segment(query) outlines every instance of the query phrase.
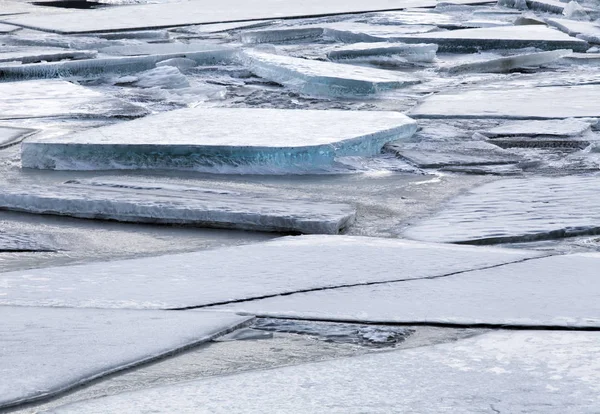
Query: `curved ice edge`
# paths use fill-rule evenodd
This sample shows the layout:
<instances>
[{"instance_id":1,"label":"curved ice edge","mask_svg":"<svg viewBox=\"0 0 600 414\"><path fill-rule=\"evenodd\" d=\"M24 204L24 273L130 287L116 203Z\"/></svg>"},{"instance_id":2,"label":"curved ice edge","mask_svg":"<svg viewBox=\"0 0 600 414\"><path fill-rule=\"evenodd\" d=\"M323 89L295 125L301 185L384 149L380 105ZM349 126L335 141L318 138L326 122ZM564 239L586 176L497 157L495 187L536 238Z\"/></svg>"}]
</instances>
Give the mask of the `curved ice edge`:
<instances>
[{"instance_id":1,"label":"curved ice edge","mask_svg":"<svg viewBox=\"0 0 600 414\"><path fill-rule=\"evenodd\" d=\"M247 319L232 324L211 334L202 337L194 341L182 345L167 351L161 352L124 364L111 367L92 375L84 377L79 380L66 383L46 392L39 392L30 396L3 403L0 403L0 409L9 408L14 408L24 404L33 403L52 398L78 387L108 376L115 373L143 365L152 362L158 361L177 354L237 330L248 326L254 321L255 317L247 316Z\"/></svg>"}]
</instances>

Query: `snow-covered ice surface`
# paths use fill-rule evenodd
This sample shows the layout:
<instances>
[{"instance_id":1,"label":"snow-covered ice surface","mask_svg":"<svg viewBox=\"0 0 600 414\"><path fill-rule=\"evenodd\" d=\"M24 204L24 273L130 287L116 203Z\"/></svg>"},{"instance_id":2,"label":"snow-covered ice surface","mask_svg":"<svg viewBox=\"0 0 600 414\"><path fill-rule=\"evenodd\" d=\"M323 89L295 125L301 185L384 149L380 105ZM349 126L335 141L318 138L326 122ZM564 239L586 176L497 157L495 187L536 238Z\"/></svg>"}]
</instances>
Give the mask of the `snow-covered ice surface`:
<instances>
[{"instance_id":1,"label":"snow-covered ice surface","mask_svg":"<svg viewBox=\"0 0 600 414\"><path fill-rule=\"evenodd\" d=\"M600 403L600 357L599 334L595 332L512 332L502 331L489 333L445 344L318 363L218 377L86 401L53 409L47 412L66 414L86 412L90 414L125 411L129 413L196 413L200 412L253 413L272 411L281 413L308 412L318 413L351 412L388 413L393 412L468 413L501 412L587 413L595 411Z\"/></svg>"},{"instance_id":2,"label":"snow-covered ice surface","mask_svg":"<svg viewBox=\"0 0 600 414\"><path fill-rule=\"evenodd\" d=\"M2 323L0 327L0 346L2 350L0 357L0 408L6 407L51 396L103 376L170 355L176 352L210 340L243 325L249 318L226 313L208 312L178 312L156 311L18 307L1 306L0 311Z\"/></svg>"},{"instance_id":3,"label":"snow-covered ice surface","mask_svg":"<svg viewBox=\"0 0 600 414\"><path fill-rule=\"evenodd\" d=\"M541 253L523 250L482 248L431 244L392 239L339 236L301 236L282 238L265 243L185 254L83 265L3 273L0 288L0 305L26 305L162 309L193 307L322 288L406 279L428 278L519 261L537 256Z\"/></svg>"},{"instance_id":4,"label":"snow-covered ice surface","mask_svg":"<svg viewBox=\"0 0 600 414\"><path fill-rule=\"evenodd\" d=\"M36 63L44 61L48 62L53 61L57 61L65 59L86 59L95 58L98 52L91 50L67 50L56 48L40 48L24 51L0 52L0 62L20 62L24 64L31 63Z\"/></svg>"},{"instance_id":5,"label":"snow-covered ice surface","mask_svg":"<svg viewBox=\"0 0 600 414\"><path fill-rule=\"evenodd\" d=\"M35 132L36 131L32 129L18 128L4 127L0 127L0 149L4 148L8 146L13 145L19 142L27 136Z\"/></svg>"},{"instance_id":6,"label":"snow-covered ice surface","mask_svg":"<svg viewBox=\"0 0 600 414\"><path fill-rule=\"evenodd\" d=\"M589 123L584 120L572 119L560 119L562 120L524 121L516 121L507 123L487 130L483 132L484 135L490 137L515 136L576 136L582 134L590 129L591 124L595 123L593 119Z\"/></svg>"},{"instance_id":7,"label":"snow-covered ice surface","mask_svg":"<svg viewBox=\"0 0 600 414\"><path fill-rule=\"evenodd\" d=\"M542 258L444 277L309 292L226 305L218 308L262 316L336 321L417 324L421 323L475 326L497 326L587 328L600 328L600 304L597 300L600 288L597 269L600 264L600 253L591 253Z\"/></svg>"},{"instance_id":8,"label":"snow-covered ice surface","mask_svg":"<svg viewBox=\"0 0 600 414\"><path fill-rule=\"evenodd\" d=\"M0 252L48 252L56 250L57 248L52 238L40 233L15 232L3 230L5 231L0 232Z\"/></svg>"},{"instance_id":9,"label":"snow-covered ice surface","mask_svg":"<svg viewBox=\"0 0 600 414\"><path fill-rule=\"evenodd\" d=\"M211 188L171 185L167 183L117 180L72 183L51 187L46 186L0 187L0 209L40 214L50 214L92 219L104 219L140 223L182 224L203 227L314 234L337 234L355 221L355 210L351 205L319 202L304 200L274 199L263 195L222 190L217 187Z\"/></svg>"},{"instance_id":10,"label":"snow-covered ice surface","mask_svg":"<svg viewBox=\"0 0 600 414\"><path fill-rule=\"evenodd\" d=\"M473 118L547 119L558 118L585 117L600 117L600 100L588 99L600 93L600 85L594 84L571 86L551 86L539 88L468 89L458 92L441 93L425 98L422 103L408 113L412 116L421 118L450 118L454 117Z\"/></svg>"},{"instance_id":11,"label":"snow-covered ice surface","mask_svg":"<svg viewBox=\"0 0 600 414\"><path fill-rule=\"evenodd\" d=\"M539 66L551 63L557 60L572 54L572 50L555 50L551 51L530 53L505 57L477 62L461 64L447 68L447 70L454 73L467 72L471 71L476 72L504 73L519 68Z\"/></svg>"},{"instance_id":12,"label":"snow-covered ice surface","mask_svg":"<svg viewBox=\"0 0 600 414\"><path fill-rule=\"evenodd\" d=\"M600 24L593 22L577 21L559 18L550 18L546 20L548 24L555 27L568 34L589 42L597 44L600 43Z\"/></svg>"},{"instance_id":13,"label":"snow-covered ice surface","mask_svg":"<svg viewBox=\"0 0 600 414\"><path fill-rule=\"evenodd\" d=\"M352 44L340 47L327 53L327 57L332 60L347 61L359 61L362 59L379 56L384 57L388 56L397 57L413 62L432 62L435 58L437 49L437 45L429 44L423 44L383 43L378 42L374 43L364 43Z\"/></svg>"},{"instance_id":14,"label":"snow-covered ice surface","mask_svg":"<svg viewBox=\"0 0 600 414\"><path fill-rule=\"evenodd\" d=\"M213 1L209 4L195 0L187 2L179 2L175 8L172 4L155 4L109 8L101 10L60 13L52 15L26 15L3 19L9 23L51 32L66 33L85 33L156 28L192 25L207 23L218 23L281 18L318 16L388 10L398 10L413 7L433 7L438 4L438 0L372 0L368 4L355 0L330 0L326 2L318 0L306 0L301 3L289 2L283 3L279 0L264 0L256 4L240 4L239 0L227 0ZM453 3L466 4L479 4L482 0L453 0Z\"/></svg>"},{"instance_id":15,"label":"snow-covered ice surface","mask_svg":"<svg viewBox=\"0 0 600 414\"><path fill-rule=\"evenodd\" d=\"M336 63L311 60L254 51L246 51L242 57L247 63L251 71L261 77L284 85L292 89L309 95L358 97L398 88L417 83L420 81L413 76L397 72L373 68L342 65Z\"/></svg>"},{"instance_id":16,"label":"snow-covered ice surface","mask_svg":"<svg viewBox=\"0 0 600 414\"><path fill-rule=\"evenodd\" d=\"M13 32L21 29L19 26L16 26L8 24L4 24L0 23L0 34L4 34Z\"/></svg>"},{"instance_id":17,"label":"snow-covered ice surface","mask_svg":"<svg viewBox=\"0 0 600 414\"><path fill-rule=\"evenodd\" d=\"M0 83L0 119L36 118L45 117L74 116L101 117L135 117L145 115L146 111L141 107L124 101L63 80L39 80L34 81L8 82Z\"/></svg>"},{"instance_id":18,"label":"snow-covered ice surface","mask_svg":"<svg viewBox=\"0 0 600 414\"><path fill-rule=\"evenodd\" d=\"M541 177L522 179L509 179L493 182L474 189L464 195L451 200L443 209L433 216L411 226L402 234L413 239L435 242L463 242L481 244L547 239L587 234L596 234L600 232L600 193L598 189L600 177L592 176Z\"/></svg>"},{"instance_id":19,"label":"snow-covered ice surface","mask_svg":"<svg viewBox=\"0 0 600 414\"><path fill-rule=\"evenodd\" d=\"M191 108L150 116L136 120L50 139L29 140L22 147L22 166L30 168L69 170L117 169L167 169L215 172L289 172L317 171L330 169L335 157L355 155L368 156L378 154L385 143L396 140L409 138L416 130L416 123L404 115L394 112L364 112L337 111L224 108Z\"/></svg>"}]
</instances>

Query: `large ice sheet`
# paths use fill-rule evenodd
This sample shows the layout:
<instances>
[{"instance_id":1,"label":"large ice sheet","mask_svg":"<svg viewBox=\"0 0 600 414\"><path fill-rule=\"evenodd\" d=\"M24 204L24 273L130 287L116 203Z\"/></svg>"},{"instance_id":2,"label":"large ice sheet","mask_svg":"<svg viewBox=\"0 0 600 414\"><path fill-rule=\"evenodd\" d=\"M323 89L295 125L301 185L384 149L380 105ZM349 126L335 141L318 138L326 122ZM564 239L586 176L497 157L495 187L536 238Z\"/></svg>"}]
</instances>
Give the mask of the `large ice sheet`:
<instances>
[{"instance_id":1,"label":"large ice sheet","mask_svg":"<svg viewBox=\"0 0 600 414\"><path fill-rule=\"evenodd\" d=\"M49 117L76 117L80 116L95 117L133 117L146 115L146 110L140 107L115 98L109 97L87 88L68 82L60 80L33 80L7 83L0 83L0 119L11 119Z\"/></svg>"},{"instance_id":2,"label":"large ice sheet","mask_svg":"<svg viewBox=\"0 0 600 414\"><path fill-rule=\"evenodd\" d=\"M566 57L572 54L572 50L551 50L553 51L538 52L509 56L492 59L483 61L468 63L457 65L447 68L450 73L472 72L506 73L519 68L539 66L554 62L559 59Z\"/></svg>"},{"instance_id":3,"label":"large ice sheet","mask_svg":"<svg viewBox=\"0 0 600 414\"><path fill-rule=\"evenodd\" d=\"M32 134L37 131L30 129L23 128L1 127L0 125L0 149L2 149L15 144L19 142L27 136Z\"/></svg>"},{"instance_id":4,"label":"large ice sheet","mask_svg":"<svg viewBox=\"0 0 600 414\"><path fill-rule=\"evenodd\" d=\"M445 324L473 326L477 325L534 327L539 326L573 328L600 328L600 280L598 273L600 254L592 253L542 258L476 271L463 273L435 279L419 280L310 292L227 305L220 308L262 316L345 321Z\"/></svg>"},{"instance_id":5,"label":"large ice sheet","mask_svg":"<svg viewBox=\"0 0 600 414\"><path fill-rule=\"evenodd\" d=\"M567 49L582 52L587 50L589 46L584 40L574 38L557 30L537 25L528 25L524 26L515 26L467 29L408 35L396 40L409 43L434 43L439 45L439 51L450 51L455 52L476 50L497 49L513 49L533 47L544 50Z\"/></svg>"},{"instance_id":6,"label":"large ice sheet","mask_svg":"<svg viewBox=\"0 0 600 414\"><path fill-rule=\"evenodd\" d=\"M331 287L404 279L428 278L512 262L538 256L538 252L421 243L402 240L343 236L300 236L282 238L265 243L193 253L66 267L59 267L0 274L0 304L46 306L153 308L184 308Z\"/></svg>"},{"instance_id":7,"label":"large ice sheet","mask_svg":"<svg viewBox=\"0 0 600 414\"><path fill-rule=\"evenodd\" d=\"M172 353L207 341L244 324L249 318L226 313L208 312L183 312L53 308L25 307L9 307L1 306L0 313L2 322L0 330L0 373L0 408L45 398L67 390L99 377L163 357Z\"/></svg>"},{"instance_id":8,"label":"large ice sheet","mask_svg":"<svg viewBox=\"0 0 600 414\"><path fill-rule=\"evenodd\" d=\"M594 412L600 404L600 334L595 332L519 332L499 331L444 344L310 364L219 377L90 400L56 408L50 412L65 414L84 412L90 414L110 412L145 413L193 413L204 412L249 413L271 412L352 413L519 413L580 414Z\"/></svg>"},{"instance_id":9,"label":"large ice sheet","mask_svg":"<svg viewBox=\"0 0 600 414\"><path fill-rule=\"evenodd\" d=\"M496 181L471 190L467 194L451 200L440 212L408 228L403 234L407 237L424 241L447 242L491 243L545 239L572 236L582 234L597 234L600 230L600 195L598 188L600 176L568 176L566 177L536 177Z\"/></svg>"},{"instance_id":10,"label":"large ice sheet","mask_svg":"<svg viewBox=\"0 0 600 414\"><path fill-rule=\"evenodd\" d=\"M337 234L354 222L355 210L351 205L302 200L276 199L258 194L224 191L217 188L203 188L156 182L141 182L122 180L105 180L53 186L31 186L21 187L14 185L0 187L0 210L11 210L39 214L60 215L92 219L107 219L127 222L181 224L203 227L314 234Z\"/></svg>"},{"instance_id":11,"label":"large ice sheet","mask_svg":"<svg viewBox=\"0 0 600 414\"><path fill-rule=\"evenodd\" d=\"M576 136L590 130L590 123L584 120L572 119L564 119L560 120L528 121L518 121L510 122L494 128L489 129L483 132L487 137L516 136Z\"/></svg>"},{"instance_id":12,"label":"large ice sheet","mask_svg":"<svg viewBox=\"0 0 600 414\"><path fill-rule=\"evenodd\" d=\"M385 143L410 137L416 131L416 122L397 112L293 110L243 108L189 108L155 115L140 119L76 133L68 136L49 139L30 140L22 145L22 166L29 168L85 170L98 169L170 169L215 172L256 173L294 173L329 169L335 157L352 155L367 156L378 154Z\"/></svg>"},{"instance_id":13,"label":"large ice sheet","mask_svg":"<svg viewBox=\"0 0 600 414\"><path fill-rule=\"evenodd\" d=\"M422 118L452 118L456 117L471 118L543 119L581 117L600 117L600 100L590 99L591 96L597 96L600 92L600 85L590 84L590 85L542 87L538 88L500 89L469 89L456 92L442 93L427 97L422 103L408 113L412 116Z\"/></svg>"},{"instance_id":14,"label":"large ice sheet","mask_svg":"<svg viewBox=\"0 0 600 414\"><path fill-rule=\"evenodd\" d=\"M290 88L309 95L338 96L364 96L388 90L399 88L420 82L416 77L404 73L366 67L343 65L335 63L304 59L254 51L248 51L243 53L243 58L247 63L251 71L261 77L284 85Z\"/></svg>"},{"instance_id":15,"label":"large ice sheet","mask_svg":"<svg viewBox=\"0 0 600 414\"><path fill-rule=\"evenodd\" d=\"M199 1L178 2L176 8L171 4L153 4L111 8L46 15L27 15L4 19L8 23L50 32L67 33L84 33L156 28L193 25L207 23L219 23L254 20L318 16L390 10L399 10L412 7L434 7L439 3L435 0L372 0L368 4L355 0L329 0L325 2L318 0L305 0L301 2L287 2L283 3L279 0L263 0L259 2L243 2L239 0ZM486 3L481 0L454 0L453 3L468 4Z\"/></svg>"}]
</instances>

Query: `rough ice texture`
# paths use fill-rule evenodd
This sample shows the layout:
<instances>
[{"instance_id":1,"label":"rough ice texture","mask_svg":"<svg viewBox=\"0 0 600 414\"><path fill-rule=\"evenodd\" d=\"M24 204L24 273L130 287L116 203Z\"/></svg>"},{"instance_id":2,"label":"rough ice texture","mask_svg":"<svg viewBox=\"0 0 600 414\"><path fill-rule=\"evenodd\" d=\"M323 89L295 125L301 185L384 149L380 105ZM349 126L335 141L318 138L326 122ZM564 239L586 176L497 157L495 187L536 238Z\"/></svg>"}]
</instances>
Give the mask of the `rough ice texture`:
<instances>
[{"instance_id":1,"label":"rough ice texture","mask_svg":"<svg viewBox=\"0 0 600 414\"><path fill-rule=\"evenodd\" d=\"M589 46L585 41L573 38L557 30L537 25L481 28L457 30L409 35L396 40L409 43L434 43L439 45L439 52L450 52L493 49L513 49L533 47L544 50L569 49L580 52L587 50Z\"/></svg>"},{"instance_id":2,"label":"rough ice texture","mask_svg":"<svg viewBox=\"0 0 600 414\"><path fill-rule=\"evenodd\" d=\"M22 166L31 168L83 170L100 169L168 169L244 173L288 173L312 171L329 168L337 156L370 156L379 153L386 142L408 138L417 130L415 121L397 112L292 110L244 108L188 108L169 112L51 139L30 140L22 145Z\"/></svg>"},{"instance_id":3,"label":"rough ice texture","mask_svg":"<svg viewBox=\"0 0 600 414\"><path fill-rule=\"evenodd\" d=\"M48 252L57 250L56 244L52 238L42 232L28 233L22 231L16 232L8 232L2 231L0 234L0 252Z\"/></svg>"},{"instance_id":4,"label":"rough ice texture","mask_svg":"<svg viewBox=\"0 0 600 414\"><path fill-rule=\"evenodd\" d=\"M0 53L0 62L20 62L24 64L41 62L44 61L48 62L55 61L59 61L65 59L72 59L76 60L81 59L88 59L95 58L98 52L91 50L67 50L55 48L38 48L40 49L26 50L15 52L4 52Z\"/></svg>"},{"instance_id":5,"label":"rough ice texture","mask_svg":"<svg viewBox=\"0 0 600 414\"><path fill-rule=\"evenodd\" d=\"M600 95L600 85L591 84L589 85L541 87L542 88L496 89L472 89L448 93L441 93L428 97L419 105L408 113L412 116L423 118L445 118L449 117L480 118L540 119L583 117L600 117L600 101L589 97Z\"/></svg>"},{"instance_id":6,"label":"rough ice texture","mask_svg":"<svg viewBox=\"0 0 600 414\"><path fill-rule=\"evenodd\" d=\"M436 58L437 45L431 44L413 44L389 43L383 44L379 42L375 43L360 43L343 46L327 53L327 57L332 60L353 60L362 59L366 57L383 56L398 56L408 61L423 62L431 62Z\"/></svg>"},{"instance_id":7,"label":"rough ice texture","mask_svg":"<svg viewBox=\"0 0 600 414\"><path fill-rule=\"evenodd\" d=\"M219 412L226 413L261 413L266 411L281 413L453 413L518 413L579 414L595 412L600 403L600 334L595 332L521 332L499 331L438 345L302 365L223 376L80 402L50 410L56 414L123 412L134 414Z\"/></svg>"},{"instance_id":8,"label":"rough ice texture","mask_svg":"<svg viewBox=\"0 0 600 414\"><path fill-rule=\"evenodd\" d=\"M526 0L526 4L530 9L543 12L547 12L551 13L562 14L567 3L556 0Z\"/></svg>"},{"instance_id":9,"label":"rough ice texture","mask_svg":"<svg viewBox=\"0 0 600 414\"><path fill-rule=\"evenodd\" d=\"M318 291L226 305L219 308L261 316L360 322L392 322L409 324L418 323L459 325L549 327L585 328L589 327L600 328L600 280L597 273L600 262L599 253L542 258L476 271L427 280L412 280L401 282Z\"/></svg>"},{"instance_id":10,"label":"rough ice texture","mask_svg":"<svg viewBox=\"0 0 600 414\"><path fill-rule=\"evenodd\" d=\"M386 145L386 149L422 168L434 168L453 165L492 165L516 163L522 160L521 158L492 144L482 141L461 141L448 143L432 142L410 143L391 143Z\"/></svg>"},{"instance_id":11,"label":"rough ice texture","mask_svg":"<svg viewBox=\"0 0 600 414\"><path fill-rule=\"evenodd\" d=\"M4 127L0 127L0 149L2 149L20 142L22 140L27 136L33 134L37 130L21 128Z\"/></svg>"},{"instance_id":12,"label":"rough ice texture","mask_svg":"<svg viewBox=\"0 0 600 414\"><path fill-rule=\"evenodd\" d=\"M252 72L261 77L284 85L299 92L311 95L334 96L364 96L388 90L399 88L420 82L414 76L397 72L366 67L343 65L335 63L304 59L253 51L246 51L242 57Z\"/></svg>"},{"instance_id":13,"label":"rough ice texture","mask_svg":"<svg viewBox=\"0 0 600 414\"><path fill-rule=\"evenodd\" d=\"M2 19L8 23L56 33L86 33L184 26L207 23L219 23L266 19L319 16L389 10L399 10L412 7L433 7L437 5L437 0L373 0L366 4L362 1L354 0L329 0L325 2L321 0L305 0L301 2L287 2L283 3L279 0L264 0L258 3L242 3L238 0L221 0L209 2L193 1L178 3L177 8L168 3L109 8L98 10L38 15L25 15ZM479 4L482 0L455 0L454 3L467 4Z\"/></svg>"},{"instance_id":14,"label":"rough ice texture","mask_svg":"<svg viewBox=\"0 0 600 414\"><path fill-rule=\"evenodd\" d=\"M514 136L576 136L582 134L590 129L590 123L583 120L573 119L564 119L560 120L528 121L514 121L482 132L489 137Z\"/></svg>"},{"instance_id":15,"label":"rough ice texture","mask_svg":"<svg viewBox=\"0 0 600 414\"><path fill-rule=\"evenodd\" d=\"M158 62L174 58L186 58L191 59L201 64L217 64L234 60L235 50L230 48L216 48L212 50L204 50L193 52L184 52L138 56L114 57L55 62L0 66L0 79L15 79L50 78L76 76L84 76L121 73L129 73L153 69Z\"/></svg>"},{"instance_id":16,"label":"rough ice texture","mask_svg":"<svg viewBox=\"0 0 600 414\"><path fill-rule=\"evenodd\" d=\"M28 186L24 187L6 186L0 189L0 209L40 214L60 215L93 219L107 219L128 222L182 224L205 227L314 234L337 234L354 222L355 210L351 205L329 203L306 200L275 199L257 194L222 191L218 189L205 189L192 186L180 186L167 184L121 180L87 182L49 187Z\"/></svg>"},{"instance_id":17,"label":"rough ice texture","mask_svg":"<svg viewBox=\"0 0 600 414\"><path fill-rule=\"evenodd\" d=\"M502 180L486 184L452 200L437 214L410 227L403 233L407 237L418 240L442 242L495 243L547 239L585 234L600 234L600 195L598 188L600 176L571 176L569 177L540 177L521 179Z\"/></svg>"},{"instance_id":18,"label":"rough ice texture","mask_svg":"<svg viewBox=\"0 0 600 414\"><path fill-rule=\"evenodd\" d=\"M555 50L535 53L530 53L499 58L478 62L469 63L453 66L447 69L451 73L469 72L474 71L478 72L501 73L505 73L520 68L544 65L550 63L567 56L573 53L572 50Z\"/></svg>"},{"instance_id":19,"label":"rough ice texture","mask_svg":"<svg viewBox=\"0 0 600 414\"><path fill-rule=\"evenodd\" d=\"M566 33L572 36L575 36L591 43L600 43L600 25L597 23L577 21L567 19L555 18L551 18L546 20L549 25L553 26Z\"/></svg>"},{"instance_id":20,"label":"rough ice texture","mask_svg":"<svg viewBox=\"0 0 600 414\"><path fill-rule=\"evenodd\" d=\"M158 311L15 307L1 306L0 313L2 323L0 329L0 373L0 408L36 400L51 396L97 378L165 356L177 351L208 341L247 322L248 318L225 313L209 312L176 312Z\"/></svg>"},{"instance_id":21,"label":"rough ice texture","mask_svg":"<svg viewBox=\"0 0 600 414\"><path fill-rule=\"evenodd\" d=\"M513 262L541 255L530 251L432 244L393 239L340 236L298 236L282 238L265 243L176 255L64 267L60 267L5 273L0 276L0 304L18 305L129 308L180 308L200 306L322 288L406 279L426 278Z\"/></svg>"},{"instance_id":22,"label":"rough ice texture","mask_svg":"<svg viewBox=\"0 0 600 414\"><path fill-rule=\"evenodd\" d=\"M461 22L452 16L437 12L407 11L390 11L392 12L374 13L370 14L357 21L371 24L384 25L391 25L395 26L400 25L433 25L442 28L447 28L454 29L461 26Z\"/></svg>"},{"instance_id":23,"label":"rough ice texture","mask_svg":"<svg viewBox=\"0 0 600 414\"><path fill-rule=\"evenodd\" d=\"M85 116L90 117L132 117L146 115L146 110L140 107L115 98L106 96L90 89L61 80L34 80L17 82L0 83L0 119L10 119L66 116L71 117Z\"/></svg>"}]
</instances>

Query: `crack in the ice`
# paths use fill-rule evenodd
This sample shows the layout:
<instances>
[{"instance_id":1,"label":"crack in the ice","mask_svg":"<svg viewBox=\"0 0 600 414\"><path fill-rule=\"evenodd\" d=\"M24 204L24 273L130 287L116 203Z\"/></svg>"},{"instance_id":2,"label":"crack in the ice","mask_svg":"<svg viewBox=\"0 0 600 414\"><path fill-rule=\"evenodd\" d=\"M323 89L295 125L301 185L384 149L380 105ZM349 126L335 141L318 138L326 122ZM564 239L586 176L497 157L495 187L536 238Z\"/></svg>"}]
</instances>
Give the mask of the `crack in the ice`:
<instances>
[{"instance_id":1,"label":"crack in the ice","mask_svg":"<svg viewBox=\"0 0 600 414\"><path fill-rule=\"evenodd\" d=\"M501 414L501 411L495 408L493 404L490 404L490 407L495 413L500 414Z\"/></svg>"}]
</instances>

